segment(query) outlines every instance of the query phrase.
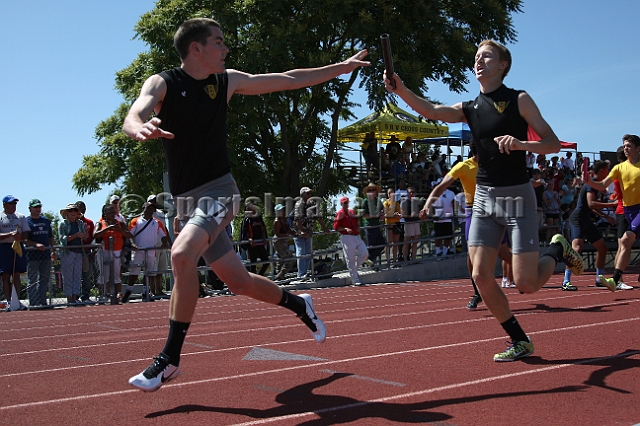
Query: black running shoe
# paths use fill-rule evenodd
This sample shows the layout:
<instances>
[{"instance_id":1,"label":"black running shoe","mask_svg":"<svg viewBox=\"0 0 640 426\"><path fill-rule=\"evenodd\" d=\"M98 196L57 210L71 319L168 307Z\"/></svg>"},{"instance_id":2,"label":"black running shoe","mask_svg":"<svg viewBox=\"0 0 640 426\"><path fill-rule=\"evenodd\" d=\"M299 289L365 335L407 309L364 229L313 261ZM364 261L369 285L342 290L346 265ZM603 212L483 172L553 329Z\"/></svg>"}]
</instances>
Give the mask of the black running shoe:
<instances>
[{"instance_id":1,"label":"black running shoe","mask_svg":"<svg viewBox=\"0 0 640 426\"><path fill-rule=\"evenodd\" d=\"M467 308L471 310L475 310L476 309L478 304L482 302L482 299L480 295L476 294L473 295L471 299L467 305Z\"/></svg>"}]
</instances>

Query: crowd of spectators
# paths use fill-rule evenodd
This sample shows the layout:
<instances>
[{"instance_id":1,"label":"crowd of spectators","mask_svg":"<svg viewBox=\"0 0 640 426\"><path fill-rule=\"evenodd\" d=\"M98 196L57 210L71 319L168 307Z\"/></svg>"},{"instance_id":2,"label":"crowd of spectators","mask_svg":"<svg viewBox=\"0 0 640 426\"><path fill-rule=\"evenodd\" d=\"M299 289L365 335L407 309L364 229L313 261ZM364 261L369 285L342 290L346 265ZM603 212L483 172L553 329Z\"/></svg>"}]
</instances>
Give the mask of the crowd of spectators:
<instances>
[{"instance_id":1,"label":"crowd of spectators","mask_svg":"<svg viewBox=\"0 0 640 426\"><path fill-rule=\"evenodd\" d=\"M110 198L110 203L103 206L101 219L94 221L85 216L86 206L82 200L67 204L61 211L56 230L51 219L42 214L42 202L35 198L28 202L29 216L17 212L18 198L8 194L3 199L3 210L0 214L0 270L5 298L10 302L21 294L22 288L20 273L27 273L27 295L30 307L45 307L53 292L51 277L53 271L60 271L59 280L63 295L68 305L78 305L89 302L93 289L100 294L93 294L94 298L104 297L115 289L119 301L127 296L122 291L122 265L130 266L129 284L134 284L141 267L146 269L151 282L151 291L156 294L162 291L153 271L167 267L165 250L171 246L164 220L164 214L158 208L155 196L151 195L141 207L143 214L135 217L128 223L119 211L119 198L116 194ZM131 248L131 256L124 258L125 246ZM14 304L11 310L27 309L21 304ZM162 265L157 263L164 255L165 261ZM97 245L102 245L103 250L97 250Z\"/></svg>"},{"instance_id":2,"label":"crowd of spectators","mask_svg":"<svg viewBox=\"0 0 640 426\"><path fill-rule=\"evenodd\" d=\"M146 265L151 271L168 271L168 249L182 227L178 216L174 222L174 236L169 235L163 213L158 208L155 196L150 196L142 208L143 214L128 223L119 211L119 197L115 194L102 209L102 217L94 222L85 216L86 206L81 200L60 209L61 218L55 242L51 221L41 214L42 204L37 198L28 202L29 216L16 212L17 198L10 195L3 198L4 209L0 216L0 267L5 295L21 291L19 273L28 272L28 295L31 306L45 306L52 262L59 262L63 280L63 293L69 304L87 302L92 288L101 287L102 296L114 290L126 301L131 291L122 291L122 270L127 270L120 265L130 260L125 254L128 242L134 253L128 281L130 286L136 284L141 267ZM332 227L342 234L345 263L349 264L353 281L359 283L356 270L368 256L370 265L379 264L384 260L397 267L416 261L418 242L426 236L435 240L435 250L430 249L428 255L445 256L457 250L452 241L453 232L465 221L461 186L455 185L440 196L439 204L429 226L422 226L418 214L432 188L440 182L449 169L445 155L433 154L428 161L424 152L415 152L411 138L407 138L402 145L395 138L379 153L369 147L377 145L374 134L369 134L368 150L370 172L377 173L379 164L390 164L387 173L404 170L387 181L387 189L371 182L362 189L362 202L353 209L348 209L348 200L342 201ZM269 253L275 253L277 265L272 274L275 280L284 280L289 273L296 273L297 279L313 276L315 271L308 271L313 255L312 237L318 222L324 234L330 232L311 197L314 190L304 186L291 214L280 204L274 209L273 236L269 235L259 208L248 201L240 235L240 247L246 250L248 260L261 266L249 265L250 270L265 275L272 261ZM555 233L567 233L566 221L574 208L581 186L582 154L574 160L569 151L565 157L527 154L526 160L537 201L541 242L548 242ZM150 290L153 296L165 296L162 281L152 272ZM365 237L367 249L363 251L357 240L361 234ZM115 272L113 278L103 265L112 264ZM25 256L18 256L15 244L28 252ZM608 199L615 197L612 188L602 196ZM104 250L88 248L89 244L101 244ZM349 252L348 247L358 247L358 256ZM291 238L295 247L295 258L290 248ZM60 250L49 250L55 244L62 246ZM602 226L606 228L609 222L602 220ZM459 155L455 163L463 160Z\"/></svg>"},{"instance_id":3,"label":"crowd of spectators","mask_svg":"<svg viewBox=\"0 0 640 426\"><path fill-rule=\"evenodd\" d=\"M548 242L554 233L566 231L565 227L566 221L575 207L577 196L583 184L582 175L583 154L579 152L574 156L573 152L568 151L557 155L548 156L528 152L526 156L527 169L536 193L538 207L539 225L541 229L541 240ZM380 184L395 189L405 185L414 187L419 197L426 197L439 180L443 178L451 167L464 159L458 154L450 166L446 155L435 152L428 158L426 153L417 149L410 137L406 137L402 145L395 135L391 135L385 146L376 151L370 147L379 145L374 132L369 132L361 146L367 167L367 177L375 179L381 177ZM388 230L386 239L395 243L396 237ZM461 193L461 186L451 188L457 193ZM614 192L613 187L605 194L610 197ZM604 219L601 226L606 226Z\"/></svg>"}]
</instances>

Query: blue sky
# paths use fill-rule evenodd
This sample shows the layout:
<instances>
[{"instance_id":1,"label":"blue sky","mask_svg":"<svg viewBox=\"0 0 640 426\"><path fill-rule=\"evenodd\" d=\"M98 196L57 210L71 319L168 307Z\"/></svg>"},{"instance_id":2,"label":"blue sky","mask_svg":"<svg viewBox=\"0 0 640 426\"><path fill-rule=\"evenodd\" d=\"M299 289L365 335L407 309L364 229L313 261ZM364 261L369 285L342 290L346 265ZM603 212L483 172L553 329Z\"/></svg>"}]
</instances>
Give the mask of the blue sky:
<instances>
[{"instance_id":1,"label":"blue sky","mask_svg":"<svg viewBox=\"0 0 640 426\"><path fill-rule=\"evenodd\" d=\"M123 100L114 88L115 73L128 65L146 46L134 38L133 27L141 15L153 8L154 2L149 0L96 2L63 0L55 2L26 1L7 3L0 17L0 36L3 41L1 74L4 84L0 110L0 140L2 144L4 177L0 186L0 195L12 194L19 198L18 211L28 215L27 201L32 198L40 198L46 211L57 211L80 197L71 188L71 178L81 165L82 156L96 153L98 148L94 135L96 124L110 116ZM531 0L524 3L522 14L515 15L514 20L519 42L509 45L514 60L511 72L504 82L510 87L527 90L539 107L544 117L562 140L578 142L580 151L615 151L625 133L640 133L638 115L640 55L637 19L640 14L640 2L613 0L606 3L592 1L564 2L545 0ZM469 93L454 94L438 83L431 85L428 96L448 104L474 98L478 91L477 81L470 75ZM105 188L100 192L82 197L88 207L87 217L98 220L101 208L114 188ZM358 119L368 115L363 91L357 89L354 98L364 106L355 110Z\"/></svg>"}]
</instances>

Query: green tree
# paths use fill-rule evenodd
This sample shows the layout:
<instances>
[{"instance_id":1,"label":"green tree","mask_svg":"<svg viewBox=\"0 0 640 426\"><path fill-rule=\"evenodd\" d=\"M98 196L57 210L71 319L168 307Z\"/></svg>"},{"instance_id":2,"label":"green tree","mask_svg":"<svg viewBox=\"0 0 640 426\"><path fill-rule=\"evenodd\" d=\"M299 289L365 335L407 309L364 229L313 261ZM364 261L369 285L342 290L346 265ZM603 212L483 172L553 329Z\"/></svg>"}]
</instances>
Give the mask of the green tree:
<instances>
[{"instance_id":1,"label":"green tree","mask_svg":"<svg viewBox=\"0 0 640 426\"><path fill-rule=\"evenodd\" d=\"M379 35L389 32L392 43L396 70L408 87L419 93L426 93L430 81L442 81L454 91L461 92L467 80L465 74L471 67L477 44L483 39L491 38L504 43L515 40L511 14L521 11L521 0L427 0L399 1L327 0L322 2L293 0L227 2L215 0L158 0L154 9L142 16L135 28L137 36L149 45L149 50L140 54L128 67L117 73L116 86L126 101L113 115L98 125L95 135L101 148L97 154L84 157L82 168L73 176L73 186L81 195L95 191L105 184L117 184L123 193L145 194L162 192L163 159L159 142L138 143L129 139L120 129L130 103L136 98L144 80L151 75L180 63L172 42L173 33L180 23L192 17L212 17L221 23L230 50L226 66L252 73L283 71L293 68L316 67L343 60L363 48L368 48L371 66L315 87L260 96L234 96L229 106L229 144L234 175L244 196L268 193L279 195L295 195L301 185L314 186L318 195L332 195L346 189L334 173L341 161L336 140L339 119L355 119L350 110L354 105L349 99L357 85L367 91L369 108L379 108L394 97L386 92L381 82L383 66Z\"/></svg>"}]
</instances>

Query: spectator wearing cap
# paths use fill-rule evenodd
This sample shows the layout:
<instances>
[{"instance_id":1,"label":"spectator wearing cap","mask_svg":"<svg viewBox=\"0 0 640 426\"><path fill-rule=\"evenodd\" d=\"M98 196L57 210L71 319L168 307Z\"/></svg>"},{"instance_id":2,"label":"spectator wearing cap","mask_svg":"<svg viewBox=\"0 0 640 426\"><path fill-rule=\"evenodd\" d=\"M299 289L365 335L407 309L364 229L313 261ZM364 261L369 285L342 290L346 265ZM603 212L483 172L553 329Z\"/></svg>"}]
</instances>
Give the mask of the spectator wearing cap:
<instances>
[{"instance_id":1,"label":"spectator wearing cap","mask_svg":"<svg viewBox=\"0 0 640 426\"><path fill-rule=\"evenodd\" d=\"M67 299L67 304L76 304L81 290L82 275L83 269L83 251L82 247L83 241L86 237L84 223L80 218L80 213L76 204L69 204L59 212L63 219L59 226L59 236L60 244L66 248L60 252L60 257L63 280L63 292Z\"/></svg>"},{"instance_id":2,"label":"spectator wearing cap","mask_svg":"<svg viewBox=\"0 0 640 426\"><path fill-rule=\"evenodd\" d=\"M156 250L157 257L157 271L168 271L169 269L169 264L168 259L170 255L169 250L172 244L172 240L167 228L167 217L163 210L159 209L157 198L158 197L154 194L147 196L147 202L152 204L155 210L154 209L153 217L157 219L167 238L167 243L163 243L162 237L159 236L155 246L160 248ZM162 272L158 275L159 282L158 295L162 296L165 295L163 288Z\"/></svg>"},{"instance_id":3,"label":"spectator wearing cap","mask_svg":"<svg viewBox=\"0 0 640 426\"><path fill-rule=\"evenodd\" d=\"M21 287L20 274L27 271L27 260L24 254L22 242L24 233L31 231L26 218L23 214L16 212L18 199L12 195L8 195L3 198L3 210L0 214L0 271L2 274L2 279L3 291L8 301L11 301L12 293L12 283L18 297L21 292ZM20 304L20 309L27 309L22 305Z\"/></svg>"},{"instance_id":4,"label":"spectator wearing cap","mask_svg":"<svg viewBox=\"0 0 640 426\"><path fill-rule=\"evenodd\" d=\"M96 253L94 249L88 248L84 248L83 256L87 258L83 262L82 285L79 300L85 302L89 301L91 288L92 289L96 283L95 264L95 259ZM79 210L80 216L80 220L84 223L85 229L85 237L82 242L83 245L89 245L93 242L95 229L95 225L93 221L85 216L86 210L86 205L81 199L75 203Z\"/></svg>"},{"instance_id":5,"label":"spectator wearing cap","mask_svg":"<svg viewBox=\"0 0 640 426\"><path fill-rule=\"evenodd\" d=\"M284 278L288 270L292 268L295 262L293 260L291 251L289 248L289 239L296 234L289 225L286 216L286 210L284 204L277 204L275 207L275 212L274 231L276 239L274 245L279 261L277 265L279 271L275 277L276 280L280 280Z\"/></svg>"},{"instance_id":6,"label":"spectator wearing cap","mask_svg":"<svg viewBox=\"0 0 640 426\"><path fill-rule=\"evenodd\" d=\"M42 204L40 200L35 198L30 200L28 205L30 214L26 219L29 225L30 231L26 232L25 245L33 249L26 251L27 261L27 267L29 286L27 290L30 306L43 306L47 304L47 293L49 289L52 263L50 247L55 245L54 236L50 219L42 215Z\"/></svg>"},{"instance_id":7,"label":"spectator wearing cap","mask_svg":"<svg viewBox=\"0 0 640 426\"><path fill-rule=\"evenodd\" d=\"M350 274L353 286L362 284L357 272L358 266L363 264L367 259L369 255L366 245L359 235L358 218L353 210L349 208L349 198L344 196L339 199L341 208L336 214L333 227L337 231L341 234L341 242L343 250L343 254Z\"/></svg>"},{"instance_id":8,"label":"spectator wearing cap","mask_svg":"<svg viewBox=\"0 0 640 426\"><path fill-rule=\"evenodd\" d=\"M296 250L298 273L299 278L305 276L311 262L312 252L312 236L316 220L320 223L325 233L329 232L319 211L319 205L310 201L313 191L310 187L302 187L300 190L300 198L296 203L294 209L294 222L296 226L297 237L294 238Z\"/></svg>"},{"instance_id":9,"label":"spectator wearing cap","mask_svg":"<svg viewBox=\"0 0 640 426\"><path fill-rule=\"evenodd\" d=\"M126 225L127 221L120 211L120 198L117 194L113 194L110 198L110 204L114 207L115 211L115 219Z\"/></svg>"},{"instance_id":10,"label":"spectator wearing cap","mask_svg":"<svg viewBox=\"0 0 640 426\"><path fill-rule=\"evenodd\" d=\"M384 218L384 208L379 197L381 190L379 186L373 183L369 183L363 190L365 197L362 202L361 206L363 222L369 254L369 259L374 260L383 253L386 242L380 227L380 220ZM371 246L380 246L374 248Z\"/></svg>"}]
</instances>

